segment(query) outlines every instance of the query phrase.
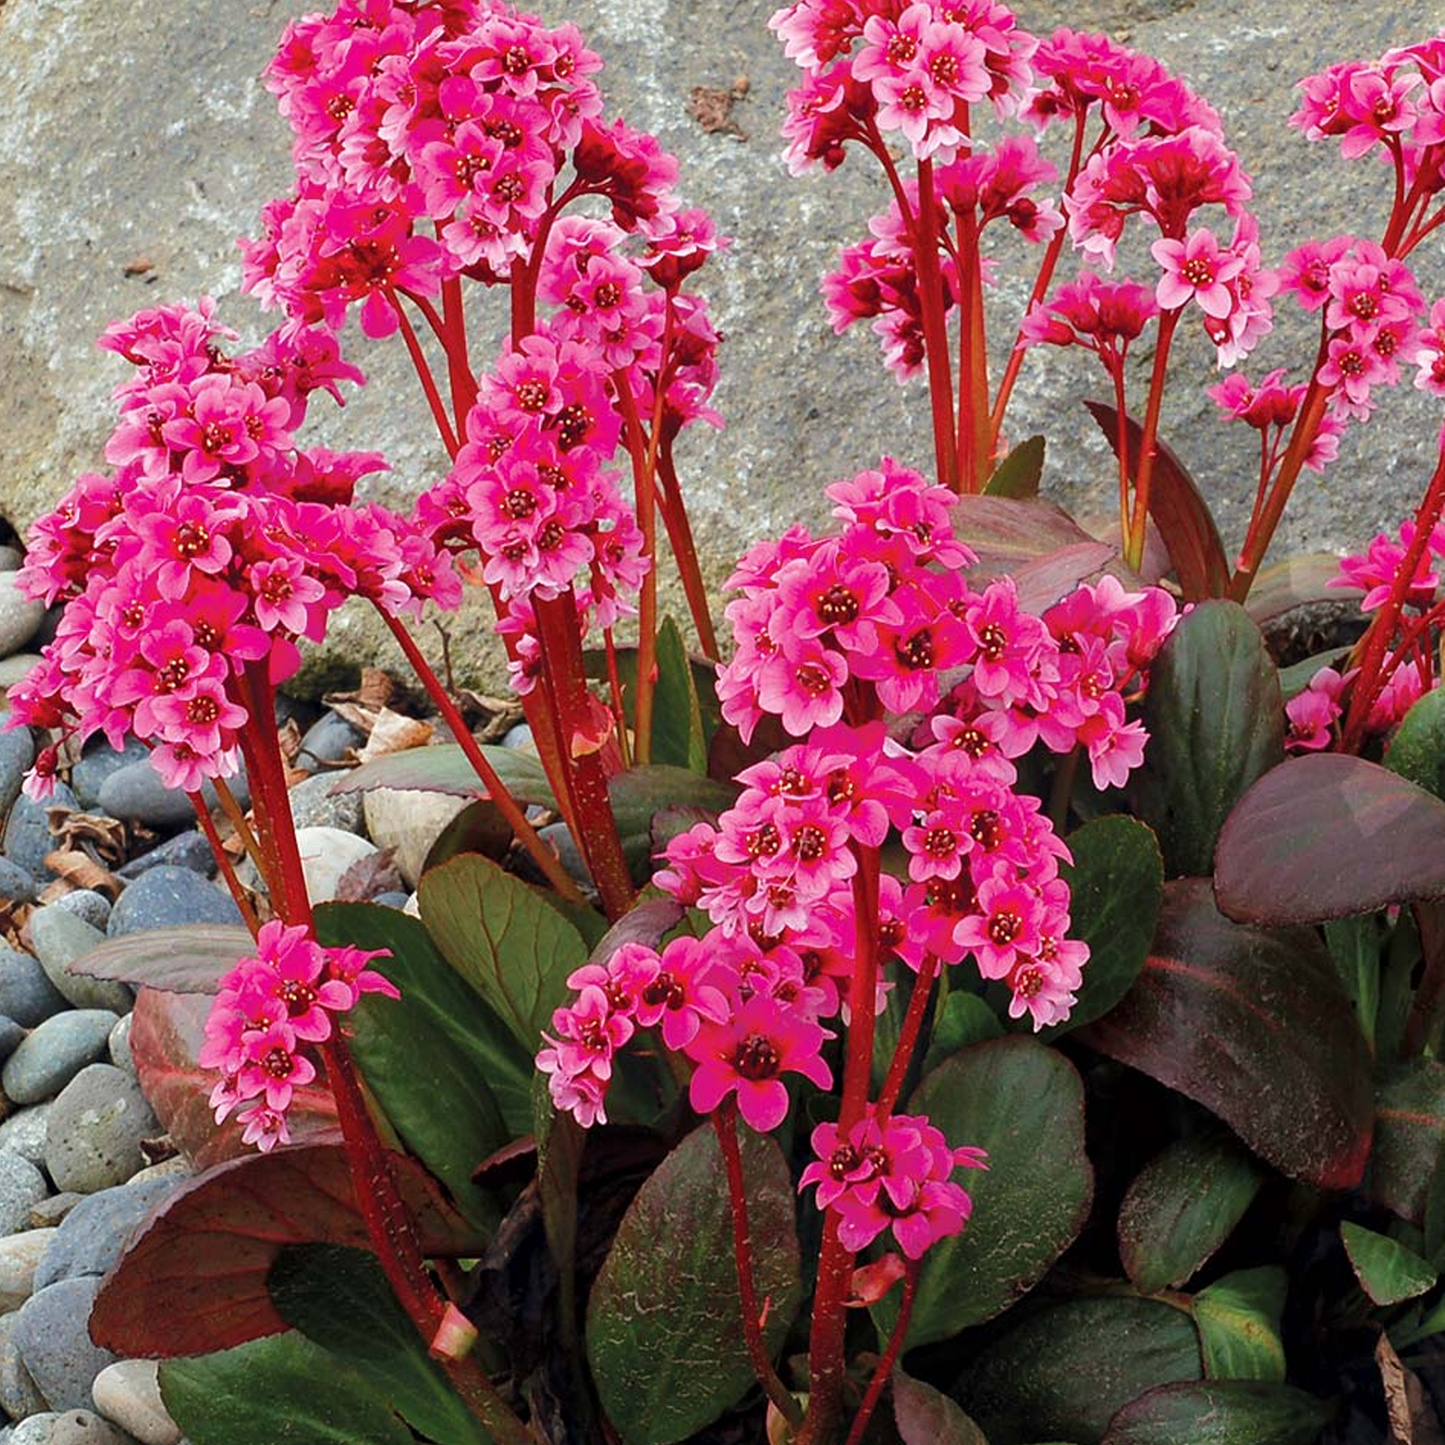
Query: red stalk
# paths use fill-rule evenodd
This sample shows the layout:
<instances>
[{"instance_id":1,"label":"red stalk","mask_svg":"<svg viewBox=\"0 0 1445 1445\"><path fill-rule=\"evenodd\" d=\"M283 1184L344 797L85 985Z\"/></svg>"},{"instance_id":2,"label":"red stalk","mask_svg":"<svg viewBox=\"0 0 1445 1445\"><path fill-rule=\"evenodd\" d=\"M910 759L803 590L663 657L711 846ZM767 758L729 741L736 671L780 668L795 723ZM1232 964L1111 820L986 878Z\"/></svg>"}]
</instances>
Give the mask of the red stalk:
<instances>
[{"instance_id":1,"label":"red stalk","mask_svg":"<svg viewBox=\"0 0 1445 1445\"><path fill-rule=\"evenodd\" d=\"M673 463L669 444L663 443L658 456L658 479L663 500L662 512L671 547L677 564L692 619L703 655L714 661L720 660L720 652L711 618L706 586L702 577L693 536Z\"/></svg>"},{"instance_id":2,"label":"red stalk","mask_svg":"<svg viewBox=\"0 0 1445 1445\"><path fill-rule=\"evenodd\" d=\"M876 1117L881 1121L888 1117L896 1102L918 1041L922 1023L939 967L938 957L931 953L925 955L923 964L917 976L901 1028L898 1042L875 1108Z\"/></svg>"},{"instance_id":3,"label":"red stalk","mask_svg":"<svg viewBox=\"0 0 1445 1445\"><path fill-rule=\"evenodd\" d=\"M1153 465L1157 451L1156 441L1169 353L1174 332L1183 313L1180 309L1164 312L1160 319L1154 363L1142 432L1134 491L1133 512L1124 552L1125 562L1136 571L1142 567Z\"/></svg>"},{"instance_id":4,"label":"red stalk","mask_svg":"<svg viewBox=\"0 0 1445 1445\"><path fill-rule=\"evenodd\" d=\"M957 492L962 488L954 427L953 394L947 328L938 255L939 243L932 162L918 161L918 213L914 229L914 259L918 285L939 481Z\"/></svg>"},{"instance_id":5,"label":"red stalk","mask_svg":"<svg viewBox=\"0 0 1445 1445\"><path fill-rule=\"evenodd\" d=\"M396 293L388 289L388 295L398 318L400 330L420 381L439 433L450 458L454 461L460 448L423 349Z\"/></svg>"},{"instance_id":6,"label":"red stalk","mask_svg":"<svg viewBox=\"0 0 1445 1445\"><path fill-rule=\"evenodd\" d=\"M919 1262L910 1260L906 1263L900 1312L884 1353L877 1366L844 1445L859 1445L885 1385L890 1377L905 1339L917 1290L920 1270Z\"/></svg>"},{"instance_id":7,"label":"red stalk","mask_svg":"<svg viewBox=\"0 0 1445 1445\"><path fill-rule=\"evenodd\" d=\"M656 422L654 418L653 445L649 446L626 371L620 369L613 374L619 405L623 415L634 479L635 509L651 566L643 580L639 598L637 672L634 697L634 753L638 764L650 763L653 707L656 679L657 582L656 490L654 481ZM659 403L663 378L660 373L657 379ZM665 334L663 344L664 370L668 340ZM671 309L669 305L666 329L670 329Z\"/></svg>"},{"instance_id":8,"label":"red stalk","mask_svg":"<svg viewBox=\"0 0 1445 1445\"><path fill-rule=\"evenodd\" d=\"M200 826L208 841L223 878L247 928L254 938L258 934L260 925L246 892L240 883L229 855L225 849L204 798L198 791L186 794L193 805Z\"/></svg>"}]
</instances>

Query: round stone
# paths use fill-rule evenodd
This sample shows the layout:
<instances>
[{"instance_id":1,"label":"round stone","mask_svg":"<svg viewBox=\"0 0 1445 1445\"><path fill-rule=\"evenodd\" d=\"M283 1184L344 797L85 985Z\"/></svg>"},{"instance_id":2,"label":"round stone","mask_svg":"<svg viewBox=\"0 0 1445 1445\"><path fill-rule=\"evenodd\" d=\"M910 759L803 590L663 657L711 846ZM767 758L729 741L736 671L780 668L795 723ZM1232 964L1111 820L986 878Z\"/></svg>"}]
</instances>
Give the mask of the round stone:
<instances>
[{"instance_id":1,"label":"round stone","mask_svg":"<svg viewBox=\"0 0 1445 1445\"><path fill-rule=\"evenodd\" d=\"M27 1227L30 1208L49 1193L48 1185L37 1167L17 1154L0 1150L0 1236L8 1236Z\"/></svg>"},{"instance_id":2,"label":"round stone","mask_svg":"<svg viewBox=\"0 0 1445 1445\"><path fill-rule=\"evenodd\" d=\"M374 844L353 834L332 827L312 827L297 829L296 838L302 862L309 899L313 905L334 899L342 875L355 863L379 851Z\"/></svg>"},{"instance_id":3,"label":"round stone","mask_svg":"<svg viewBox=\"0 0 1445 1445\"><path fill-rule=\"evenodd\" d=\"M114 1012L103 1010L71 1010L56 1015L33 1030L5 1063L0 1079L6 1097L18 1104L36 1104L56 1096L88 1065L106 1056L110 1034L119 1018Z\"/></svg>"},{"instance_id":4,"label":"round stone","mask_svg":"<svg viewBox=\"0 0 1445 1445\"><path fill-rule=\"evenodd\" d=\"M132 880L159 866L181 867L208 877L216 872L215 858L209 843L201 833L195 830L188 830L165 840L155 847L122 865L116 872L119 877Z\"/></svg>"},{"instance_id":5,"label":"round stone","mask_svg":"<svg viewBox=\"0 0 1445 1445\"><path fill-rule=\"evenodd\" d=\"M429 791L388 789L372 789L365 794L364 812L368 834L378 848L392 847L395 851L395 860L407 887L416 887L427 856L442 831L468 804L470 800Z\"/></svg>"},{"instance_id":6,"label":"round stone","mask_svg":"<svg viewBox=\"0 0 1445 1445\"><path fill-rule=\"evenodd\" d=\"M51 983L39 961L31 955L0 947L0 1013L27 1028L31 1028L67 1008L67 1000Z\"/></svg>"},{"instance_id":7,"label":"round stone","mask_svg":"<svg viewBox=\"0 0 1445 1445\"><path fill-rule=\"evenodd\" d=\"M299 768L313 771L325 764L343 761L349 749L360 748L365 742L364 735L333 711L328 711L307 730L302 739L295 765Z\"/></svg>"},{"instance_id":8,"label":"round stone","mask_svg":"<svg viewBox=\"0 0 1445 1445\"><path fill-rule=\"evenodd\" d=\"M71 965L82 960L106 942L106 934L88 923L74 912L50 904L31 914L29 926L34 951L52 984L77 1009L107 1009L117 1014L127 1012L133 1005L133 994L127 985L115 981L91 978L71 971Z\"/></svg>"},{"instance_id":9,"label":"round stone","mask_svg":"<svg viewBox=\"0 0 1445 1445\"><path fill-rule=\"evenodd\" d=\"M70 1411L90 1406L92 1382L101 1371L117 1357L93 1344L88 1333L89 1315L101 1282L98 1277L70 1278L37 1290L18 1312L15 1338L21 1359L50 1408Z\"/></svg>"},{"instance_id":10,"label":"round stone","mask_svg":"<svg viewBox=\"0 0 1445 1445\"><path fill-rule=\"evenodd\" d=\"M27 1031L15 1021L0 1015L0 1062L8 1058L25 1038Z\"/></svg>"},{"instance_id":11,"label":"round stone","mask_svg":"<svg viewBox=\"0 0 1445 1445\"><path fill-rule=\"evenodd\" d=\"M129 763L110 773L100 785L98 800L101 811L109 816L159 829L171 829L195 821L194 807L184 790L168 788L149 761ZM250 801L244 774L225 780L243 809ZM214 785L207 780L201 790L203 797L213 809L218 803Z\"/></svg>"},{"instance_id":12,"label":"round stone","mask_svg":"<svg viewBox=\"0 0 1445 1445\"><path fill-rule=\"evenodd\" d=\"M157 1362L141 1360L121 1360L103 1370L93 1384L93 1399L97 1410L144 1445L179 1445L181 1432L166 1410L160 1393Z\"/></svg>"},{"instance_id":13,"label":"round stone","mask_svg":"<svg viewBox=\"0 0 1445 1445\"><path fill-rule=\"evenodd\" d=\"M151 869L129 884L113 907L107 931L110 937L118 937L148 929L183 927L192 924L239 924L243 921L234 901L224 890L191 869L162 865Z\"/></svg>"},{"instance_id":14,"label":"round stone","mask_svg":"<svg viewBox=\"0 0 1445 1445\"><path fill-rule=\"evenodd\" d=\"M15 572L0 572L0 657L7 657L22 650L38 632L45 615L45 608L42 602L27 597L19 590Z\"/></svg>"},{"instance_id":15,"label":"round stone","mask_svg":"<svg viewBox=\"0 0 1445 1445\"><path fill-rule=\"evenodd\" d=\"M5 726L10 713L0 708L0 814L7 813L20 795L25 775L35 760L35 746L29 729L24 727L6 731Z\"/></svg>"},{"instance_id":16,"label":"round stone","mask_svg":"<svg viewBox=\"0 0 1445 1445\"><path fill-rule=\"evenodd\" d=\"M7 858L0 857L0 898L16 905L34 902L40 890L36 881L26 870Z\"/></svg>"},{"instance_id":17,"label":"round stone","mask_svg":"<svg viewBox=\"0 0 1445 1445\"><path fill-rule=\"evenodd\" d=\"M131 1437L118 1427L86 1408L59 1412L47 1412L31 1416L16 1426L9 1445L133 1445Z\"/></svg>"},{"instance_id":18,"label":"round stone","mask_svg":"<svg viewBox=\"0 0 1445 1445\"><path fill-rule=\"evenodd\" d=\"M51 1241L58 1231L53 1229L31 1229L0 1239L0 1313L8 1313L18 1309L33 1293L36 1270Z\"/></svg>"},{"instance_id":19,"label":"round stone","mask_svg":"<svg viewBox=\"0 0 1445 1445\"><path fill-rule=\"evenodd\" d=\"M123 750L116 751L102 736L86 748L82 756L71 769L70 784L83 808L90 810L101 808L100 796L102 785L109 776L120 769L133 764L147 762L150 750L136 738L127 738Z\"/></svg>"},{"instance_id":20,"label":"round stone","mask_svg":"<svg viewBox=\"0 0 1445 1445\"><path fill-rule=\"evenodd\" d=\"M535 751L535 742L531 727L526 723L518 723L508 730L501 739L501 745L505 748Z\"/></svg>"},{"instance_id":21,"label":"round stone","mask_svg":"<svg viewBox=\"0 0 1445 1445\"><path fill-rule=\"evenodd\" d=\"M136 1067L130 1043L131 1028L134 1015L129 1013L121 1018L111 1031L108 1041L108 1052L112 1063L133 1076L136 1074Z\"/></svg>"},{"instance_id":22,"label":"round stone","mask_svg":"<svg viewBox=\"0 0 1445 1445\"><path fill-rule=\"evenodd\" d=\"M108 922L112 906L110 900L102 894L92 889L77 889L58 898L50 906L59 908L80 918L94 928L103 932Z\"/></svg>"},{"instance_id":23,"label":"round stone","mask_svg":"<svg viewBox=\"0 0 1445 1445\"><path fill-rule=\"evenodd\" d=\"M290 788L289 801L296 828L329 827L355 834L363 833L363 796L357 792L333 793L331 788L338 780L338 774L327 770L303 779Z\"/></svg>"},{"instance_id":24,"label":"round stone","mask_svg":"<svg viewBox=\"0 0 1445 1445\"><path fill-rule=\"evenodd\" d=\"M55 849L55 839L49 828L48 815L51 808L77 809L77 800L69 788L58 782L46 803L38 803L23 794L13 802L6 820L2 852L14 863L22 868L38 881L47 882L56 876L45 864L45 857Z\"/></svg>"},{"instance_id":25,"label":"round stone","mask_svg":"<svg viewBox=\"0 0 1445 1445\"><path fill-rule=\"evenodd\" d=\"M43 1165L49 1115L52 1105L48 1102L19 1109L0 1125L0 1150L8 1150L38 1166Z\"/></svg>"},{"instance_id":26,"label":"round stone","mask_svg":"<svg viewBox=\"0 0 1445 1445\"><path fill-rule=\"evenodd\" d=\"M104 1275L118 1260L129 1238L151 1209L185 1181L180 1175L161 1178L134 1179L122 1186L106 1189L81 1199L65 1217L53 1237L36 1272L34 1288L43 1289L63 1279Z\"/></svg>"},{"instance_id":27,"label":"round stone","mask_svg":"<svg viewBox=\"0 0 1445 1445\"><path fill-rule=\"evenodd\" d=\"M15 1329L19 1314L11 1313L0 1316L0 1405L9 1416L18 1421L48 1410L48 1405L22 1361L15 1340Z\"/></svg>"},{"instance_id":28,"label":"round stone","mask_svg":"<svg viewBox=\"0 0 1445 1445\"><path fill-rule=\"evenodd\" d=\"M95 1063L81 1070L57 1097L48 1125L45 1165L57 1189L88 1194L123 1183L147 1163L140 1143L163 1132L136 1079L111 1065Z\"/></svg>"}]
</instances>

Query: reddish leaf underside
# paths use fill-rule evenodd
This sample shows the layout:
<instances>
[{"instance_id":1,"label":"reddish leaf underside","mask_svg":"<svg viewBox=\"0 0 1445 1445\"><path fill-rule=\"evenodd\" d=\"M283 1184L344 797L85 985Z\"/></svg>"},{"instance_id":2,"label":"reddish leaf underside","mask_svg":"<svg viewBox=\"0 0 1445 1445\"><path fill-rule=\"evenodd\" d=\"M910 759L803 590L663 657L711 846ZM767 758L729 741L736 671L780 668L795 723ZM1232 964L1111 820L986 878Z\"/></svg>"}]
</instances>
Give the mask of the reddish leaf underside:
<instances>
[{"instance_id":1,"label":"reddish leaf underside","mask_svg":"<svg viewBox=\"0 0 1445 1445\"><path fill-rule=\"evenodd\" d=\"M340 1143L314 1143L226 1161L181 1186L155 1209L104 1281L91 1313L90 1332L96 1343L129 1357L170 1358L226 1349L288 1328L267 1291L267 1273L283 1245L326 1242L369 1249L367 1230L357 1211L348 1163ZM441 1198L433 1181L413 1160L393 1154L392 1165L428 1256L457 1256L480 1252L484 1243Z\"/></svg>"},{"instance_id":2,"label":"reddish leaf underside","mask_svg":"<svg viewBox=\"0 0 1445 1445\"><path fill-rule=\"evenodd\" d=\"M250 933L241 926L201 924L177 928L149 930L112 939L70 966L70 972L90 977L141 985L173 992L211 995L218 991L220 977L254 949Z\"/></svg>"},{"instance_id":3,"label":"reddish leaf underside","mask_svg":"<svg viewBox=\"0 0 1445 1445\"><path fill-rule=\"evenodd\" d=\"M1234 924L1216 910L1207 878L1168 883L1154 947L1137 982L1117 1008L1079 1034L1091 1046L1195 1100L1230 1125L1253 1151L1291 1177L1327 1189L1350 1188L1360 1181L1370 1149L1373 1111L1369 1052L1329 955L1312 932L1267 932Z\"/></svg>"},{"instance_id":4,"label":"reddish leaf underside","mask_svg":"<svg viewBox=\"0 0 1445 1445\"><path fill-rule=\"evenodd\" d=\"M1215 893L1220 909L1240 923L1283 925L1342 918L1374 911L1390 903L1445 897L1445 803L1382 766L1344 754L1322 753L1292 759L1266 773L1240 798L1221 830L1215 858Z\"/></svg>"}]
</instances>

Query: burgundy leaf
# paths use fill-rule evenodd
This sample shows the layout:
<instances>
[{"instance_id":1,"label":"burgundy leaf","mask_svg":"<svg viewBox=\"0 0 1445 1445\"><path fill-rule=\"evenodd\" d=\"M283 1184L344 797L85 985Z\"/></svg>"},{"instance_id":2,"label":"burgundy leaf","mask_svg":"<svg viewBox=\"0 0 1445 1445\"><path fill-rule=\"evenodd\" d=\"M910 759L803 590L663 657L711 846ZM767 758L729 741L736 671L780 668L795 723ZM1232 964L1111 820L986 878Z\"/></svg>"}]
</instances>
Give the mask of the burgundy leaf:
<instances>
[{"instance_id":1,"label":"burgundy leaf","mask_svg":"<svg viewBox=\"0 0 1445 1445\"><path fill-rule=\"evenodd\" d=\"M1340 604L1358 600L1364 596L1363 588L1337 587L1327 585L1340 576L1340 558L1330 553L1313 553L1287 558L1262 569L1254 581L1245 604L1250 616L1261 626L1299 607L1325 602Z\"/></svg>"},{"instance_id":2,"label":"burgundy leaf","mask_svg":"<svg viewBox=\"0 0 1445 1445\"><path fill-rule=\"evenodd\" d=\"M1105 543L1088 541L1069 545L1018 568L1013 574L1018 593L1020 608L1038 615L1086 581L1094 581L1118 559L1117 549Z\"/></svg>"}]
</instances>

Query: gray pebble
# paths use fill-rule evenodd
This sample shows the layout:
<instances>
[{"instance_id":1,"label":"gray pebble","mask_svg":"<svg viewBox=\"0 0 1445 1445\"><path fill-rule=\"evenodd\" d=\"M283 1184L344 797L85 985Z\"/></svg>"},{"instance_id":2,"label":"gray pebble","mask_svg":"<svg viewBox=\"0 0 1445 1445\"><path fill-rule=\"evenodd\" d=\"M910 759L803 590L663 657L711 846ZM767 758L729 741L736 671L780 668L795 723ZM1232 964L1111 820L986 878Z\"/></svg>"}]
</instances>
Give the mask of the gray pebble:
<instances>
[{"instance_id":1,"label":"gray pebble","mask_svg":"<svg viewBox=\"0 0 1445 1445\"><path fill-rule=\"evenodd\" d=\"M18 546L8 543L0 545L0 571L7 572L17 571L23 565L24 555L23 550Z\"/></svg>"},{"instance_id":2,"label":"gray pebble","mask_svg":"<svg viewBox=\"0 0 1445 1445\"><path fill-rule=\"evenodd\" d=\"M155 828L170 829L195 820L194 808L184 791L167 787L149 761L129 763L109 774L100 785L98 800L100 809L109 816ZM227 785L243 808L249 804L249 793L243 773L226 780ZM213 784L207 782L200 791L212 808L219 804Z\"/></svg>"},{"instance_id":3,"label":"gray pebble","mask_svg":"<svg viewBox=\"0 0 1445 1445\"><path fill-rule=\"evenodd\" d=\"M336 773L326 771L304 779L289 790L289 801L296 828L320 826L331 827L364 836L363 817L363 796L359 793L332 793L331 789L339 777Z\"/></svg>"},{"instance_id":4,"label":"gray pebble","mask_svg":"<svg viewBox=\"0 0 1445 1445\"><path fill-rule=\"evenodd\" d=\"M179 1175L143 1181L134 1180L123 1186L106 1189L84 1198L72 1208L52 1239L36 1271L34 1288L40 1290L63 1279L104 1275L119 1258L134 1229L156 1204L170 1195L184 1180Z\"/></svg>"},{"instance_id":5,"label":"gray pebble","mask_svg":"<svg viewBox=\"0 0 1445 1445\"><path fill-rule=\"evenodd\" d=\"M51 983L39 961L31 955L0 947L0 1013L30 1029L67 1008L67 1000Z\"/></svg>"},{"instance_id":6,"label":"gray pebble","mask_svg":"<svg viewBox=\"0 0 1445 1445\"><path fill-rule=\"evenodd\" d=\"M93 1398L97 1409L114 1424L130 1432L141 1445L180 1445L181 1432L166 1410L159 1386L157 1362L144 1360L121 1360L100 1373L93 1385Z\"/></svg>"},{"instance_id":7,"label":"gray pebble","mask_svg":"<svg viewBox=\"0 0 1445 1445\"><path fill-rule=\"evenodd\" d=\"M0 1239L0 1311L7 1313L17 1310L34 1291L34 1278L37 1267L57 1230L51 1229L30 1229Z\"/></svg>"},{"instance_id":8,"label":"gray pebble","mask_svg":"<svg viewBox=\"0 0 1445 1445\"><path fill-rule=\"evenodd\" d=\"M85 1409L90 1405L92 1380L117 1357L93 1344L88 1333L88 1318L101 1281L96 1277L66 1279L39 1290L18 1311L15 1338L20 1357L48 1404L55 1410Z\"/></svg>"},{"instance_id":9,"label":"gray pebble","mask_svg":"<svg viewBox=\"0 0 1445 1445\"><path fill-rule=\"evenodd\" d=\"M113 907L108 929L110 937L118 937L146 929L177 927L195 923L240 924L242 919L233 899L220 888L190 869L162 865L147 871L129 885Z\"/></svg>"},{"instance_id":10,"label":"gray pebble","mask_svg":"<svg viewBox=\"0 0 1445 1445\"><path fill-rule=\"evenodd\" d=\"M45 617L45 604L25 596L18 588L14 571L0 571L0 657L6 657L23 649L38 632Z\"/></svg>"},{"instance_id":11,"label":"gray pebble","mask_svg":"<svg viewBox=\"0 0 1445 1445\"><path fill-rule=\"evenodd\" d=\"M49 1193L47 1183L37 1167L17 1154L0 1150L0 1235L9 1235L27 1227L30 1208Z\"/></svg>"},{"instance_id":12,"label":"gray pebble","mask_svg":"<svg viewBox=\"0 0 1445 1445\"><path fill-rule=\"evenodd\" d=\"M81 1070L57 1097L47 1130L45 1166L57 1189L90 1194L123 1183L147 1164L140 1143L163 1132L136 1079L110 1064L94 1063Z\"/></svg>"},{"instance_id":13,"label":"gray pebble","mask_svg":"<svg viewBox=\"0 0 1445 1445\"><path fill-rule=\"evenodd\" d=\"M560 821L545 826L538 831L538 836L551 846L556 853L565 871L582 886L589 889L593 886L590 874L580 852L566 824Z\"/></svg>"},{"instance_id":14,"label":"gray pebble","mask_svg":"<svg viewBox=\"0 0 1445 1445\"><path fill-rule=\"evenodd\" d=\"M117 1014L129 1011L133 1004L133 994L127 985L112 980L94 979L70 971L70 965L82 960L106 942L106 934L70 911L54 906L45 906L31 915L29 926L33 950L51 982L76 1009L108 1009Z\"/></svg>"},{"instance_id":15,"label":"gray pebble","mask_svg":"<svg viewBox=\"0 0 1445 1445\"><path fill-rule=\"evenodd\" d=\"M81 805L88 810L101 808L100 793L106 778L123 767L148 760L149 750L144 743L133 737L127 738L124 749L120 751L113 750L104 738L100 737L86 749L82 756L71 769L70 783Z\"/></svg>"},{"instance_id":16,"label":"gray pebble","mask_svg":"<svg viewBox=\"0 0 1445 1445\"><path fill-rule=\"evenodd\" d=\"M26 678L43 660L39 654L34 652L22 652L0 660L0 693L6 692L17 683Z\"/></svg>"},{"instance_id":17,"label":"gray pebble","mask_svg":"<svg viewBox=\"0 0 1445 1445\"><path fill-rule=\"evenodd\" d=\"M56 899L52 905L75 915L94 928L103 931L107 925L112 906L111 901L102 894L92 889L77 889Z\"/></svg>"},{"instance_id":18,"label":"gray pebble","mask_svg":"<svg viewBox=\"0 0 1445 1445\"><path fill-rule=\"evenodd\" d=\"M125 1014L111 1031L108 1042L108 1050L111 1061L115 1066L134 1076L136 1075L136 1067L130 1043L130 1035L134 1014Z\"/></svg>"},{"instance_id":19,"label":"gray pebble","mask_svg":"<svg viewBox=\"0 0 1445 1445\"><path fill-rule=\"evenodd\" d=\"M0 1150L9 1150L38 1166L43 1165L48 1119L52 1105L48 1102L19 1109L0 1125Z\"/></svg>"},{"instance_id":20,"label":"gray pebble","mask_svg":"<svg viewBox=\"0 0 1445 1445\"><path fill-rule=\"evenodd\" d=\"M360 747L366 740L361 733L333 711L328 711L306 731L302 739L301 747L295 762L296 767L314 771L323 764L342 761L349 749Z\"/></svg>"},{"instance_id":21,"label":"gray pebble","mask_svg":"<svg viewBox=\"0 0 1445 1445\"><path fill-rule=\"evenodd\" d=\"M15 1021L0 1015L0 1063L8 1058L25 1038L27 1031Z\"/></svg>"},{"instance_id":22,"label":"gray pebble","mask_svg":"<svg viewBox=\"0 0 1445 1445\"><path fill-rule=\"evenodd\" d=\"M118 876L131 881L158 866L180 867L209 877L216 872L215 858L209 843L199 831L189 830L164 841L154 848L122 865L117 871Z\"/></svg>"},{"instance_id":23,"label":"gray pebble","mask_svg":"<svg viewBox=\"0 0 1445 1445\"><path fill-rule=\"evenodd\" d=\"M35 1104L54 1097L85 1067L106 1056L110 1033L118 1019L114 1012L102 1010L70 1010L56 1015L33 1030L6 1062L0 1076L0 1085L9 1099L18 1104Z\"/></svg>"},{"instance_id":24,"label":"gray pebble","mask_svg":"<svg viewBox=\"0 0 1445 1445\"><path fill-rule=\"evenodd\" d=\"M13 1419L21 1420L47 1410L47 1403L21 1360L15 1340L15 1332L18 1316L15 1312L0 1317L0 1405Z\"/></svg>"},{"instance_id":25,"label":"gray pebble","mask_svg":"<svg viewBox=\"0 0 1445 1445\"><path fill-rule=\"evenodd\" d=\"M7 858L0 857L0 901L15 904L32 903L41 891L36 881L26 870Z\"/></svg>"},{"instance_id":26,"label":"gray pebble","mask_svg":"<svg viewBox=\"0 0 1445 1445\"><path fill-rule=\"evenodd\" d=\"M45 803L38 803L23 795L14 801L6 821L2 851L12 861L24 869L38 881L47 882L57 876L44 864L45 857L54 850L55 840L48 827L48 812L51 807L77 808L77 799L64 783L56 783L52 796Z\"/></svg>"},{"instance_id":27,"label":"gray pebble","mask_svg":"<svg viewBox=\"0 0 1445 1445\"><path fill-rule=\"evenodd\" d=\"M0 709L0 814L7 813L20 793L25 775L34 762L35 748L30 730L24 727L6 732L5 725L9 716L8 710Z\"/></svg>"},{"instance_id":28,"label":"gray pebble","mask_svg":"<svg viewBox=\"0 0 1445 1445\"><path fill-rule=\"evenodd\" d=\"M526 723L518 723L508 730L501 739L501 746L510 749L525 749L535 751L534 737L530 725Z\"/></svg>"},{"instance_id":29,"label":"gray pebble","mask_svg":"<svg viewBox=\"0 0 1445 1445\"><path fill-rule=\"evenodd\" d=\"M405 909L410 895L404 892L396 891L389 891L377 895L370 901L376 904L397 909Z\"/></svg>"},{"instance_id":30,"label":"gray pebble","mask_svg":"<svg viewBox=\"0 0 1445 1445\"><path fill-rule=\"evenodd\" d=\"M10 1445L136 1445L133 1437L87 1408L60 1412L49 1412L31 1416L16 1427Z\"/></svg>"}]
</instances>

